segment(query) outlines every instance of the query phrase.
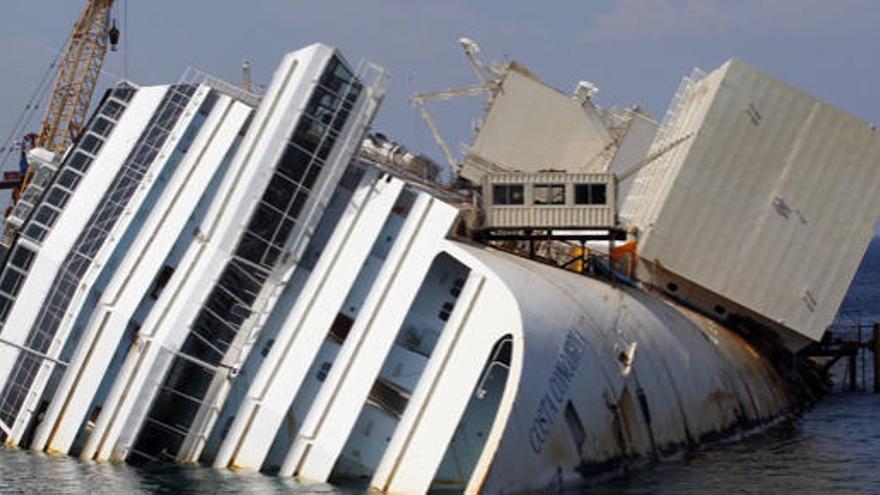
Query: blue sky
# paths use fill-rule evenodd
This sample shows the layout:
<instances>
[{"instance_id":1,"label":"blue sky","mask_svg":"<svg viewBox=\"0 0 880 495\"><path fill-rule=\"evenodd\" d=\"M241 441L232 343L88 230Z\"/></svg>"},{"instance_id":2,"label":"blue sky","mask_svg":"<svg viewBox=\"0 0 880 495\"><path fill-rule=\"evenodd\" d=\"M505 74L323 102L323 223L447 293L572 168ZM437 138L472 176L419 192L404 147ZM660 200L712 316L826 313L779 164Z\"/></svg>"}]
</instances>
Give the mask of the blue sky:
<instances>
[{"instance_id":1,"label":"blue sky","mask_svg":"<svg viewBox=\"0 0 880 495\"><path fill-rule=\"evenodd\" d=\"M479 41L486 60L517 59L552 85L569 92L581 78L600 86L599 103L604 106L640 104L660 118L681 77L695 67L713 69L731 57L740 58L873 123L880 123L880 64L876 63L880 46L880 0L602 0L543 2L516 0L430 2L417 0L306 1L294 0L119 0L116 14L124 32L124 52L109 53L102 84L108 84L124 75L141 84L176 81L188 66L194 66L233 82L239 82L241 59L252 58L256 82L267 83L282 53L319 40L336 46L354 63L366 57L389 68L393 83L374 126L407 145L440 158L429 133L407 101L416 92L471 83L474 79L455 40L464 35ZM4 0L4 12L0 20L0 62L5 77L0 78L0 139L4 140L86 0ZM475 102L458 102L431 107L451 145L470 140L470 125L480 112Z\"/></svg>"}]
</instances>

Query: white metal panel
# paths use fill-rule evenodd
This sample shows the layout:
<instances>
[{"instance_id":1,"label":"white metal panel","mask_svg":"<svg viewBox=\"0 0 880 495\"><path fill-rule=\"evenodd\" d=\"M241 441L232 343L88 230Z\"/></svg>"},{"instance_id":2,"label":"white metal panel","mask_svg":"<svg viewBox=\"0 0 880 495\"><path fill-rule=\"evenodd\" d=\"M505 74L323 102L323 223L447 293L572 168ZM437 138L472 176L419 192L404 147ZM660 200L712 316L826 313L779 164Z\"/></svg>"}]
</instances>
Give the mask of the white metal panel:
<instances>
[{"instance_id":1,"label":"white metal panel","mask_svg":"<svg viewBox=\"0 0 880 495\"><path fill-rule=\"evenodd\" d=\"M287 317L270 351L258 372L214 461L215 466L242 469L259 470L280 424L284 418L348 293L369 253L368 246L372 246L403 187L403 182L397 179L387 181L375 171L368 171L365 175L322 253L307 283Z\"/></svg>"},{"instance_id":2,"label":"white metal panel","mask_svg":"<svg viewBox=\"0 0 880 495\"><path fill-rule=\"evenodd\" d=\"M640 257L657 261L666 269L812 339L819 339L834 317L870 239L880 206L874 195L880 185L880 136L873 126L735 59L698 83L675 131L678 136L694 133L691 141L668 154L669 173L653 185L657 200L633 219L643 232L640 242Z\"/></svg>"},{"instance_id":3,"label":"white metal panel","mask_svg":"<svg viewBox=\"0 0 880 495\"><path fill-rule=\"evenodd\" d=\"M352 405L363 405L433 258L439 253L442 241L457 216L457 209L423 193L418 197L361 310L303 425L280 470L280 474L289 476L295 474L310 480L325 481L329 475L356 421L361 408Z\"/></svg>"},{"instance_id":4,"label":"white metal panel","mask_svg":"<svg viewBox=\"0 0 880 495\"><path fill-rule=\"evenodd\" d=\"M135 95L116 126L110 139L106 142L65 206L54 227L45 238L17 298L18 303L13 306L2 329L2 339L19 345L23 344L34 321L41 308L41 304L53 281L59 266L75 242L83 227L98 204L104 192L109 186L148 123L169 86L142 87ZM0 383L5 383L19 351L6 345L0 345Z\"/></svg>"},{"instance_id":5,"label":"white metal panel","mask_svg":"<svg viewBox=\"0 0 880 495\"><path fill-rule=\"evenodd\" d=\"M607 158L603 154L612 143L611 138L592 102L582 103L546 85L526 70L515 64L511 64L487 113L465 161L465 166L486 164L506 170L537 172L543 170L561 170L570 172L603 171Z\"/></svg>"},{"instance_id":6,"label":"white metal panel","mask_svg":"<svg viewBox=\"0 0 880 495\"><path fill-rule=\"evenodd\" d=\"M196 91L172 129L145 176L117 220L110 225L104 225L105 229L109 228L110 233L94 257L88 269L81 279L77 291L68 304L65 314L56 331L54 341L46 353L51 358L57 358L66 342L89 291L117 247L122 237L163 170L168 164L173 152L183 134L189 125L209 90L208 86L203 86ZM15 422L9 440L19 441L28 426L55 366L53 362L44 362L31 385L28 396L23 405Z\"/></svg>"},{"instance_id":7,"label":"white metal panel","mask_svg":"<svg viewBox=\"0 0 880 495\"><path fill-rule=\"evenodd\" d=\"M145 222L128 255L122 261L109 283L83 333L82 341L58 387L59 392L50 404L43 421L38 427L32 448L39 449L46 447L52 452L66 453L75 437L82 420L126 328L137 306L146 295L162 264L185 224L251 111L248 107L222 95L168 187Z\"/></svg>"},{"instance_id":8,"label":"white metal panel","mask_svg":"<svg viewBox=\"0 0 880 495\"><path fill-rule=\"evenodd\" d=\"M139 394L154 371L162 345L177 350L187 332L173 332L175 322L188 319L200 305L205 294L203 290L221 272L225 259L217 255L222 246L227 253L248 221L245 212L254 207L271 174L267 172L274 166L295 123L298 111L284 111L304 99L312 85L303 83L315 77L322 64L315 55L319 45L313 45L285 57L273 76L273 81L262 102L218 192L218 200L213 202L193 243L179 264L179 276L173 277L141 328L139 341L128 357L109 395L103 411L83 450L83 458L108 459L124 432L127 441L133 441L142 417L147 412L152 394ZM129 418L133 411L137 417Z\"/></svg>"}]
</instances>

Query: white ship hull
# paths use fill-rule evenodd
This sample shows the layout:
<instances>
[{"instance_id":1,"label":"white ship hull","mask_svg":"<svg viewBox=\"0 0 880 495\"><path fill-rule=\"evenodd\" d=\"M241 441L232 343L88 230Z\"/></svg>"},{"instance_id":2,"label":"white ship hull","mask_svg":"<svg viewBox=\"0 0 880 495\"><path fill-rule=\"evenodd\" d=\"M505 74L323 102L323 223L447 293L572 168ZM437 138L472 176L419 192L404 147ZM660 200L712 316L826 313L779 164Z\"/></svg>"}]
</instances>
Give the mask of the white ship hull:
<instances>
[{"instance_id":1,"label":"white ship hull","mask_svg":"<svg viewBox=\"0 0 880 495\"><path fill-rule=\"evenodd\" d=\"M462 205L354 157L384 92L385 73L370 82L363 71L355 76L332 47L314 45L285 57L260 105L208 80L171 87L140 88L124 113L78 189L66 189L76 210L65 209L37 240L28 237L29 218L0 278L24 277L10 293L0 281L0 296L11 301L0 335L0 424L6 444L101 461L201 463L224 469L274 472L312 482L356 481L387 493L422 493L443 488L474 493L530 492L579 485L740 430L766 424L798 408L808 387L791 379L801 376L731 328L653 292L552 267L457 238ZM142 145L156 148L125 196L114 197L115 188ZM179 113L156 138L150 123L171 91L182 91ZM62 268L90 238L98 240L79 271ZM15 254L27 248L34 258L20 267ZM52 325L40 323L46 307L54 311ZM111 200L121 203L111 214L102 215ZM58 173L72 166L70 152Z\"/></svg>"}]
</instances>

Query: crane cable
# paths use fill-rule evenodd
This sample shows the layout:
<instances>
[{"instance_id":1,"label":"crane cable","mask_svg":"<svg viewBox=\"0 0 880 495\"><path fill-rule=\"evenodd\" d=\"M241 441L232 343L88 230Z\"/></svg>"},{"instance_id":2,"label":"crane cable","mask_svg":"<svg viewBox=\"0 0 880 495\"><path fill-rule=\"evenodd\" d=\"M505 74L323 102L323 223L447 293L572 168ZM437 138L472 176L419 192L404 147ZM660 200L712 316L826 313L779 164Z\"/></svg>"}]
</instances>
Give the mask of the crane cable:
<instances>
[{"instance_id":1,"label":"crane cable","mask_svg":"<svg viewBox=\"0 0 880 495\"><path fill-rule=\"evenodd\" d=\"M25 107L11 130L3 147L0 147L0 152L4 153L0 161L0 165L4 168L10 154L18 150L15 144L16 139L30 126L42 103L45 99L48 91L54 78L56 68L63 51L69 40L69 36L64 42L59 50L55 52L55 56L43 75L42 79L34 92L29 99Z\"/></svg>"},{"instance_id":2,"label":"crane cable","mask_svg":"<svg viewBox=\"0 0 880 495\"><path fill-rule=\"evenodd\" d=\"M123 0L123 45L122 49L123 53L123 78L128 81L129 65L129 52L128 48L129 44L129 37L128 8L128 0Z\"/></svg>"}]
</instances>

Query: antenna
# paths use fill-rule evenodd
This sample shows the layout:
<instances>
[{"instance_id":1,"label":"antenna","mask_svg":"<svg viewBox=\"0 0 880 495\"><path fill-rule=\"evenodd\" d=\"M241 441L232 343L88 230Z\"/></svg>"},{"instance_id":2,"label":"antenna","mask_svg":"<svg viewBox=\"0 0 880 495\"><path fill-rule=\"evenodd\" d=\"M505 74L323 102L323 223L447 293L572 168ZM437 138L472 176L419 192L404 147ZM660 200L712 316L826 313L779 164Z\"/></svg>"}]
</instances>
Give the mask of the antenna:
<instances>
[{"instance_id":1,"label":"antenna","mask_svg":"<svg viewBox=\"0 0 880 495\"><path fill-rule=\"evenodd\" d=\"M251 62L249 59L245 59L242 64L243 80L242 85L242 89L247 92L252 92Z\"/></svg>"}]
</instances>

